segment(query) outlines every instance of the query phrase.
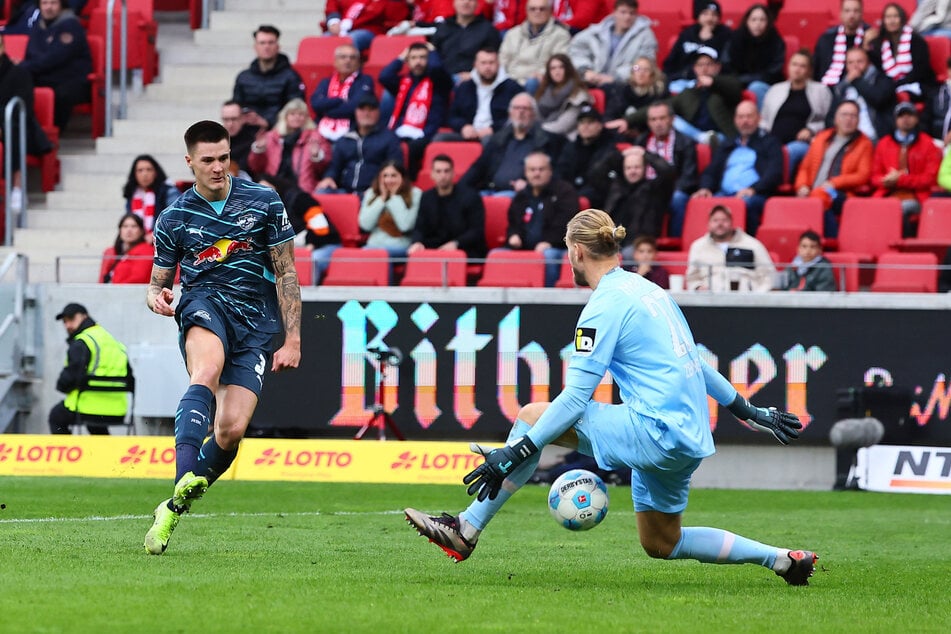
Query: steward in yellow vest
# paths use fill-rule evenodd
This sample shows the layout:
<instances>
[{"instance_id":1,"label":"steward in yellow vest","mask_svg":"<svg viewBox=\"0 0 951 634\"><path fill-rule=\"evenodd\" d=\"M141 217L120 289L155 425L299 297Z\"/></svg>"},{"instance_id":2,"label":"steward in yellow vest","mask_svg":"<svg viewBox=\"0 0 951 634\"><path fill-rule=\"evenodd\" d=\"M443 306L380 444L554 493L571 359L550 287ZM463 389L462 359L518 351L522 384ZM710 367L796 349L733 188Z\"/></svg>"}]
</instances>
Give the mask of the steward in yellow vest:
<instances>
[{"instance_id":1,"label":"steward in yellow vest","mask_svg":"<svg viewBox=\"0 0 951 634\"><path fill-rule=\"evenodd\" d=\"M124 420L128 407L127 393L123 389L126 377L132 375L125 347L107 331L93 320L83 306L78 304L68 304L56 318L63 321L68 334L67 342L69 346L64 367L57 381L56 389L68 396L52 408L49 419L51 432L55 434L68 434L70 425L76 422L78 412L86 423L91 434L109 434L106 425L120 423ZM88 387L116 387L117 391L93 391L82 389Z\"/></svg>"}]
</instances>

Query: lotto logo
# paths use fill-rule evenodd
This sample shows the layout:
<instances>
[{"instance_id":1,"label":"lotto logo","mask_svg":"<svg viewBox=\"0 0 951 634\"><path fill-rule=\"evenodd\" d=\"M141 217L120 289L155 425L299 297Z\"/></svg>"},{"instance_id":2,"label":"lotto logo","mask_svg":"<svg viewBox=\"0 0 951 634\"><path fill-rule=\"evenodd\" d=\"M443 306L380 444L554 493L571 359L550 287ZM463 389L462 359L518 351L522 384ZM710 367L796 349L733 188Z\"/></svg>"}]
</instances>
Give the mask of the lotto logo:
<instances>
[{"instance_id":1,"label":"lotto logo","mask_svg":"<svg viewBox=\"0 0 951 634\"><path fill-rule=\"evenodd\" d=\"M404 452L399 455L397 460L391 464L391 470L406 469L410 469L417 460L419 458L410 452Z\"/></svg>"},{"instance_id":2,"label":"lotto logo","mask_svg":"<svg viewBox=\"0 0 951 634\"><path fill-rule=\"evenodd\" d=\"M158 448L145 449L136 444L128 448L125 455L120 458L120 464L129 464L134 465L143 462L150 465L159 464L175 464L176 454L174 448L166 448L162 449Z\"/></svg>"},{"instance_id":3,"label":"lotto logo","mask_svg":"<svg viewBox=\"0 0 951 634\"><path fill-rule=\"evenodd\" d=\"M0 462L3 462L7 460L9 455L12 451L12 447L7 447L5 443L0 443Z\"/></svg>"},{"instance_id":4,"label":"lotto logo","mask_svg":"<svg viewBox=\"0 0 951 634\"><path fill-rule=\"evenodd\" d=\"M305 450L281 452L273 448L266 448L253 463L258 466L271 466L275 465L295 467L320 467L343 468L347 467L352 463L353 457L349 452L345 452L310 450Z\"/></svg>"},{"instance_id":5,"label":"lotto logo","mask_svg":"<svg viewBox=\"0 0 951 634\"><path fill-rule=\"evenodd\" d=\"M259 458L255 459L254 464L257 465L265 465L269 466L274 464L281 455L281 453L271 448L269 448L264 450Z\"/></svg>"},{"instance_id":6,"label":"lotto logo","mask_svg":"<svg viewBox=\"0 0 951 634\"><path fill-rule=\"evenodd\" d=\"M417 455L407 451L400 454L397 461L391 463L391 470L406 470L416 467L420 470L436 470L441 471L462 469L469 470L473 469L484 461L482 456L469 453L439 453L435 454L425 453Z\"/></svg>"}]
</instances>

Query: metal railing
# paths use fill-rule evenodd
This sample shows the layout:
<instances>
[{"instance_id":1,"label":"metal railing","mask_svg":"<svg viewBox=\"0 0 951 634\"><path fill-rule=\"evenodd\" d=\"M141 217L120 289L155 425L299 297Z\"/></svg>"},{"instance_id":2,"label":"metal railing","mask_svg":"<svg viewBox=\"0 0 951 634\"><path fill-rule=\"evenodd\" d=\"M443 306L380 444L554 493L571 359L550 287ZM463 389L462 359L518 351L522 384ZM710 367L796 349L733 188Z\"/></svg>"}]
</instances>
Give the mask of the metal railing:
<instances>
[{"instance_id":1,"label":"metal railing","mask_svg":"<svg viewBox=\"0 0 951 634\"><path fill-rule=\"evenodd\" d=\"M4 134L3 138L8 140L4 145L4 197L6 216L4 239L3 245L11 246L14 226L21 226L27 210L27 180L26 157L27 152L26 137L26 124L27 118L26 105L23 99L19 97L13 97L6 105L4 113ZM18 158L20 181L20 187L22 194L22 206L19 213L15 212L10 204L13 188L13 144L9 142L14 136L13 117L16 110L19 114L18 120L19 154Z\"/></svg>"},{"instance_id":2,"label":"metal railing","mask_svg":"<svg viewBox=\"0 0 951 634\"><path fill-rule=\"evenodd\" d=\"M106 10L105 75L105 121L104 134L107 138L113 135L113 87L112 74L114 53L113 48L113 22L115 0L108 0ZM128 57L128 13L126 1L120 0L120 49L119 53L120 61L119 75L120 79L120 100L118 118L125 119L127 115L127 79Z\"/></svg>"}]
</instances>

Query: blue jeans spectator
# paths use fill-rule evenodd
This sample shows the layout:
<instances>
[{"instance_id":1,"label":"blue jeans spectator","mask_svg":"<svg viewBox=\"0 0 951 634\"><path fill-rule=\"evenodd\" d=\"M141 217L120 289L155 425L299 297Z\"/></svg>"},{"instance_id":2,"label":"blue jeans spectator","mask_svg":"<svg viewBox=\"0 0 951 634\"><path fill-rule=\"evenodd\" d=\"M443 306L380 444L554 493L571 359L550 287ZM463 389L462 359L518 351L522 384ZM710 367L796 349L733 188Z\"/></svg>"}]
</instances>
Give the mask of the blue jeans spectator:
<instances>
[{"instance_id":1,"label":"blue jeans spectator","mask_svg":"<svg viewBox=\"0 0 951 634\"><path fill-rule=\"evenodd\" d=\"M314 276L313 281L314 285L319 284L329 265L332 253L342 246L338 244L330 244L320 247L316 247L311 254L314 269Z\"/></svg>"},{"instance_id":2,"label":"blue jeans spectator","mask_svg":"<svg viewBox=\"0 0 951 634\"><path fill-rule=\"evenodd\" d=\"M756 101L758 109L762 111L762 105L763 99L770 86L768 83L756 80L752 82L745 88L756 95Z\"/></svg>"},{"instance_id":3,"label":"blue jeans spectator","mask_svg":"<svg viewBox=\"0 0 951 634\"><path fill-rule=\"evenodd\" d=\"M668 226L668 234L672 237L680 237L682 234L686 209L690 195L681 190L675 190L671 198L670 209L671 214Z\"/></svg>"},{"instance_id":4,"label":"blue jeans spectator","mask_svg":"<svg viewBox=\"0 0 951 634\"><path fill-rule=\"evenodd\" d=\"M789 158L789 178L790 182L795 182L795 177L799 165L806 154L810 144L802 141L794 140L785 145Z\"/></svg>"}]
</instances>

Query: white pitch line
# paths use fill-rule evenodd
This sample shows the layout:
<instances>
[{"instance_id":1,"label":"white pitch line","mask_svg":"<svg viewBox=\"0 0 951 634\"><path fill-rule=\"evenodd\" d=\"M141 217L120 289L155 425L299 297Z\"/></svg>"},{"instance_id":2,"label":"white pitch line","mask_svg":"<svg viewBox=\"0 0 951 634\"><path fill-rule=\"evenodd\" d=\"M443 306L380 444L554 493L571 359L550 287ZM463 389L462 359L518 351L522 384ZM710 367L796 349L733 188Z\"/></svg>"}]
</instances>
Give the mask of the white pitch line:
<instances>
[{"instance_id":1,"label":"white pitch line","mask_svg":"<svg viewBox=\"0 0 951 634\"><path fill-rule=\"evenodd\" d=\"M325 512L316 511L310 512L266 512L244 513L235 512L223 513L189 513L188 518L247 517L280 517L295 516L299 517L314 516L357 516L390 515L402 514L403 510L390 510L385 511L351 512L347 511ZM22 518L0 519L0 524L53 523L78 522L97 522L152 519L152 515L117 515L110 516L67 517L61 518L52 517L42 518Z\"/></svg>"}]
</instances>

